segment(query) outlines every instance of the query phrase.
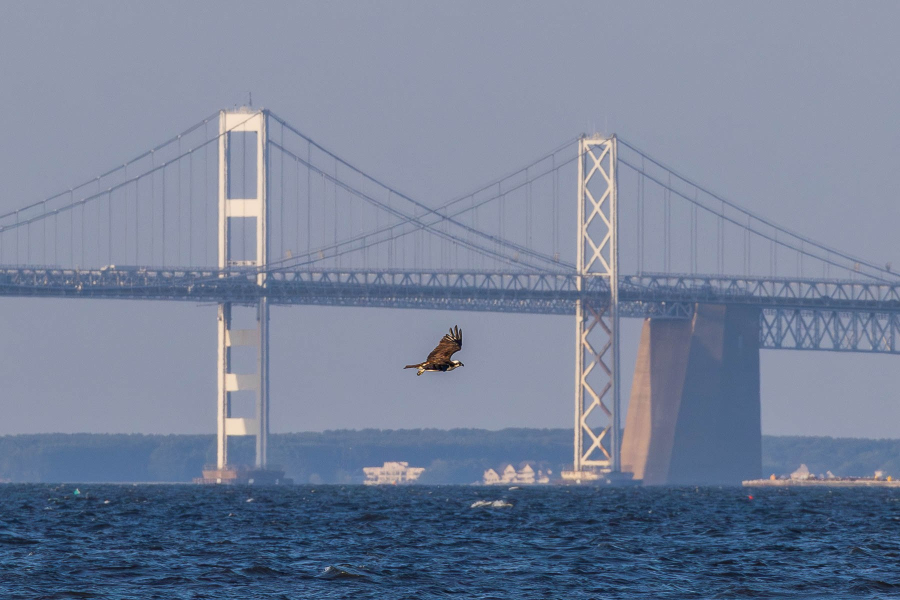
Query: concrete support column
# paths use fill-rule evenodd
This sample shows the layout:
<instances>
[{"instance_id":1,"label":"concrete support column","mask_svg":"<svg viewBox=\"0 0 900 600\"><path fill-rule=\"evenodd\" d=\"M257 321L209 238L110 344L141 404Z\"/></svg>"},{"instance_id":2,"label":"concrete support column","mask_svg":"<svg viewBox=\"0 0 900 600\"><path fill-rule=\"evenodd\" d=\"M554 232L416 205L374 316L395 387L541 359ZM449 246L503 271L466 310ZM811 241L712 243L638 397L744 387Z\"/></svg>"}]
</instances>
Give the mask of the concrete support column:
<instances>
[{"instance_id":1,"label":"concrete support column","mask_svg":"<svg viewBox=\"0 0 900 600\"><path fill-rule=\"evenodd\" d=\"M759 371L759 310L751 307L727 307L719 305L698 305L692 320L646 319L642 332L622 448L623 470L631 471L646 484L737 483L761 476L760 376Z\"/></svg>"}]
</instances>

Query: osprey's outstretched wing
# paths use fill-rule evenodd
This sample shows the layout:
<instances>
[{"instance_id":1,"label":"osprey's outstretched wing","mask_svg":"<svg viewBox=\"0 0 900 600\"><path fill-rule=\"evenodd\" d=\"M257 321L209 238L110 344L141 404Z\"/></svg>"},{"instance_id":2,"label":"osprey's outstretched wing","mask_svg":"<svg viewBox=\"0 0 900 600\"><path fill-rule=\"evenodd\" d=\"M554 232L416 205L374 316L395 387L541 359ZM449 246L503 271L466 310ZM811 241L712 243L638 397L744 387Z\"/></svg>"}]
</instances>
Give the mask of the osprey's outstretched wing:
<instances>
[{"instance_id":1,"label":"osprey's outstretched wing","mask_svg":"<svg viewBox=\"0 0 900 600\"><path fill-rule=\"evenodd\" d=\"M428 356L426 362L434 364L444 364L449 363L453 354L462 348L462 330L455 326L450 331L450 333L444 335L437 346Z\"/></svg>"}]
</instances>

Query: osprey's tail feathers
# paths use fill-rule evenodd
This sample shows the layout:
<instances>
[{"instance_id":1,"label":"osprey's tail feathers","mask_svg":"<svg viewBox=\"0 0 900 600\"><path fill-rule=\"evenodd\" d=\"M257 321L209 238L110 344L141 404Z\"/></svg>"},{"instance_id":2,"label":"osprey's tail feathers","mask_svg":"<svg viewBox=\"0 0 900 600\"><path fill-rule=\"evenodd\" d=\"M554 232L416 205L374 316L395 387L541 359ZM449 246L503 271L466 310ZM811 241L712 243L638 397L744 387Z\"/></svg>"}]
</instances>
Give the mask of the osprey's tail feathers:
<instances>
[{"instance_id":1,"label":"osprey's tail feathers","mask_svg":"<svg viewBox=\"0 0 900 600\"><path fill-rule=\"evenodd\" d=\"M405 369L414 368L418 368L425 364L426 363L421 363L419 364L407 365L403 368Z\"/></svg>"}]
</instances>

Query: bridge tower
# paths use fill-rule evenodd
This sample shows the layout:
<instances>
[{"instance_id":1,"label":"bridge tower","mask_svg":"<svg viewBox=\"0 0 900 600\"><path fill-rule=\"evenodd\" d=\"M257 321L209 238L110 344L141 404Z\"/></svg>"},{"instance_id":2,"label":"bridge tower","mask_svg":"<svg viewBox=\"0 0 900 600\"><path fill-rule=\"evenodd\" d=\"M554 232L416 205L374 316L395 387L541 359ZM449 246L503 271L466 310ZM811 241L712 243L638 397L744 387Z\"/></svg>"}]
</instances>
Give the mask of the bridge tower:
<instances>
[{"instance_id":1,"label":"bridge tower","mask_svg":"<svg viewBox=\"0 0 900 600\"><path fill-rule=\"evenodd\" d=\"M578 290L597 288L591 283L598 279L610 289L610 304L605 306L594 300L578 300L576 304L574 461L573 471L562 472L563 478L580 482L615 476L620 472L620 429L618 275L617 154L616 136L606 137L596 136L580 138L579 145L577 207L577 250L576 265Z\"/></svg>"},{"instance_id":2,"label":"bridge tower","mask_svg":"<svg viewBox=\"0 0 900 600\"><path fill-rule=\"evenodd\" d=\"M269 424L269 308L266 297L261 297L255 305L247 306L232 302L220 302L218 306L217 415L217 460L215 472L204 471L204 481L227 483L244 479L258 483L277 478L279 473L266 471ZM258 286L266 286L266 274L261 268L267 264L269 246L267 198L267 120L265 111L245 108L232 111L221 111L219 117L218 190L218 269L243 268L259 269L256 277ZM256 441L254 470L236 470L228 457L229 437L254 436ZM255 328L235 328L235 320L240 317L250 324L255 323ZM243 397L243 416L236 415L238 395ZM245 360L255 349L255 360L235 361L239 352ZM256 372L236 372L237 368ZM248 397L252 398L252 417L250 403Z\"/></svg>"}]
</instances>

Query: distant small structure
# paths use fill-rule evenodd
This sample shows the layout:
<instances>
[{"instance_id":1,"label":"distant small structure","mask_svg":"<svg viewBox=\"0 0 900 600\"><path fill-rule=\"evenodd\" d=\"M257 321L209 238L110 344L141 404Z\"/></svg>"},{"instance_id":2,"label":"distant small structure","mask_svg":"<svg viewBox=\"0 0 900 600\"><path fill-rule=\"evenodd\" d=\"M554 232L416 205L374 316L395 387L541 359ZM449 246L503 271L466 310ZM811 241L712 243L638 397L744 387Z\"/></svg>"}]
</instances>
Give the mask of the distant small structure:
<instances>
[{"instance_id":1,"label":"distant small structure","mask_svg":"<svg viewBox=\"0 0 900 600\"><path fill-rule=\"evenodd\" d=\"M364 483L366 485L390 485L407 484L415 482L425 470L425 468L415 467L409 467L408 462L385 462L382 467L367 467L363 469L366 476Z\"/></svg>"},{"instance_id":2,"label":"distant small structure","mask_svg":"<svg viewBox=\"0 0 900 600\"><path fill-rule=\"evenodd\" d=\"M896 481L889 475L885 476L884 472L877 469L872 477L858 477L852 476L840 477L835 475L829 470L823 475L816 475L811 473L805 464L801 464L799 468L788 476L776 477L773 473L768 480L746 480L741 483L745 486L821 486L848 487L900 487L900 481Z\"/></svg>"},{"instance_id":3,"label":"distant small structure","mask_svg":"<svg viewBox=\"0 0 900 600\"><path fill-rule=\"evenodd\" d=\"M255 468L246 466L230 467L219 469L214 465L209 465L202 470L202 477L194 478L194 483L208 485L260 485L264 486L275 485L288 485L293 484L293 479L285 477L285 471L279 468Z\"/></svg>"},{"instance_id":4,"label":"distant small structure","mask_svg":"<svg viewBox=\"0 0 900 600\"><path fill-rule=\"evenodd\" d=\"M552 471L548 469L546 475L541 469L536 473L530 464L526 463L518 472L510 463L502 470L502 475L497 473L494 469L489 469L484 472L483 481L484 485L523 484L529 485L534 484L548 484Z\"/></svg>"},{"instance_id":5,"label":"distant small structure","mask_svg":"<svg viewBox=\"0 0 900 600\"><path fill-rule=\"evenodd\" d=\"M801 464L798 469L791 473L790 479L795 480L806 480L814 478L805 464Z\"/></svg>"}]
</instances>

